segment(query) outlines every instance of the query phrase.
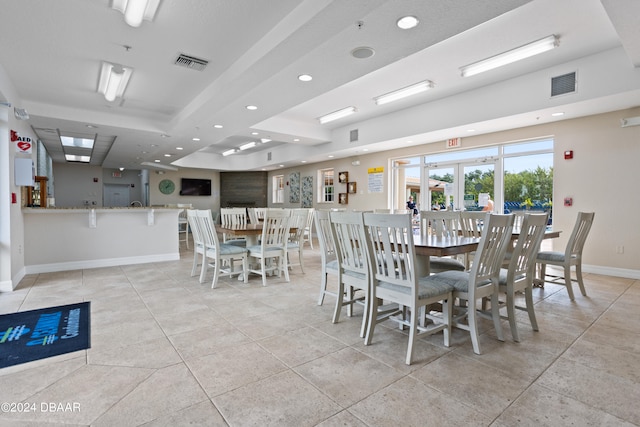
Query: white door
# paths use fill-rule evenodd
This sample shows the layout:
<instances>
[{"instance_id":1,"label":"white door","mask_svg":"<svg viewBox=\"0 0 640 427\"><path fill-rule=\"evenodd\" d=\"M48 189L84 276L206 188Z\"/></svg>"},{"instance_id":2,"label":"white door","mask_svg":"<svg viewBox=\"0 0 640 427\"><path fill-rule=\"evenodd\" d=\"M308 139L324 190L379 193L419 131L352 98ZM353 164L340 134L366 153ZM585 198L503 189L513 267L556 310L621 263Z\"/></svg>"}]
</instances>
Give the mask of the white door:
<instances>
[{"instance_id":1,"label":"white door","mask_svg":"<svg viewBox=\"0 0 640 427\"><path fill-rule=\"evenodd\" d=\"M104 184L103 191L103 205L106 207L128 207L130 204L130 186L127 184Z\"/></svg>"}]
</instances>

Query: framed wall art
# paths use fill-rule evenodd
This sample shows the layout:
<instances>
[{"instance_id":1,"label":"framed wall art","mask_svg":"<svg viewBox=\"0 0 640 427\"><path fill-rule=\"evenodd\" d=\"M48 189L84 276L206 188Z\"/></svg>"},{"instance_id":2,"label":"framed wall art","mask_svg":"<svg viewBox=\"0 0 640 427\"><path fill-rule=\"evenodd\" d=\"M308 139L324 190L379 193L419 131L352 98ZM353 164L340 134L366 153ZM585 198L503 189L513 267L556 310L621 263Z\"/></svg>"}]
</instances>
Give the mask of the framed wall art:
<instances>
[{"instance_id":1,"label":"framed wall art","mask_svg":"<svg viewBox=\"0 0 640 427\"><path fill-rule=\"evenodd\" d=\"M347 192L353 194L355 194L357 191L357 186L356 182L349 182L347 185Z\"/></svg>"},{"instance_id":2,"label":"framed wall art","mask_svg":"<svg viewBox=\"0 0 640 427\"><path fill-rule=\"evenodd\" d=\"M302 178L302 208L309 208L313 207L313 176L306 176Z\"/></svg>"},{"instance_id":3,"label":"framed wall art","mask_svg":"<svg viewBox=\"0 0 640 427\"><path fill-rule=\"evenodd\" d=\"M348 172L346 171L342 172L339 172L338 176L339 180L339 183L347 183L348 181Z\"/></svg>"},{"instance_id":4,"label":"framed wall art","mask_svg":"<svg viewBox=\"0 0 640 427\"><path fill-rule=\"evenodd\" d=\"M348 204L348 193L339 193L339 195L338 200L339 204Z\"/></svg>"}]
</instances>

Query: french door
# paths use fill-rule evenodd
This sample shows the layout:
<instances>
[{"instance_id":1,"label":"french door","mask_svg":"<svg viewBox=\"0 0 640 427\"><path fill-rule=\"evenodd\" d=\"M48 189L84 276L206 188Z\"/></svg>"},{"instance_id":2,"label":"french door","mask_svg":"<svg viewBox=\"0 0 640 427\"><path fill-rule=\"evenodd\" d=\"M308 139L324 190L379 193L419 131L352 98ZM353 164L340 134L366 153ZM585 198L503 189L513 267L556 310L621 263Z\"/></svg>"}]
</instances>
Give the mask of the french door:
<instances>
[{"instance_id":1,"label":"french door","mask_svg":"<svg viewBox=\"0 0 640 427\"><path fill-rule=\"evenodd\" d=\"M488 203L487 198L494 202L494 206L500 206L502 197L499 191L499 180L495 177L502 175L498 171L499 160L489 157L471 161L427 164L425 176L428 177L428 198L425 202L433 209L464 210L480 210Z\"/></svg>"}]
</instances>

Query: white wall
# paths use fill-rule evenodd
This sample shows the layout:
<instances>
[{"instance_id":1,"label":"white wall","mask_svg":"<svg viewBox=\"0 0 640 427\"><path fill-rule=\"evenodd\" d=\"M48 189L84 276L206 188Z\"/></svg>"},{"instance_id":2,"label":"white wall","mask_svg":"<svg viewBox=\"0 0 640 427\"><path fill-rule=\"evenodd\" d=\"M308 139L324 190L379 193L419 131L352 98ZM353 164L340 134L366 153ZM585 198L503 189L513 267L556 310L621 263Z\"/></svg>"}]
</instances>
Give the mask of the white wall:
<instances>
[{"instance_id":1,"label":"white wall","mask_svg":"<svg viewBox=\"0 0 640 427\"><path fill-rule=\"evenodd\" d=\"M159 174L157 170L149 173L150 196L150 204L155 205L182 204L192 204L195 209L210 209L214 212L218 212L220 208L220 175L219 171L203 169L181 169L178 171L163 171ZM179 194L180 190L180 182L182 177L198 179L211 179L212 183L212 196L182 196ZM164 179L169 179L174 182L176 189L173 194L167 195L160 192L158 187L159 182Z\"/></svg>"},{"instance_id":2,"label":"white wall","mask_svg":"<svg viewBox=\"0 0 640 427\"><path fill-rule=\"evenodd\" d=\"M551 136L555 139L554 158L554 228L562 231L561 237L552 243L557 250L563 250L579 211L596 211L595 220L584 251L585 270L627 277L640 278L640 227L636 226L640 203L637 193L638 170L640 159L640 126L621 128L620 118L640 116L640 108L626 110L574 119L569 119L547 124L476 136L462 138L462 149ZM445 151L445 141L423 145L275 171L269 172L269 206L271 206L272 179L274 175L284 174L287 182L290 172L300 172L301 177L314 176L314 207L318 209L344 207L349 209L368 210L387 207L389 183L389 157L404 157ZM349 180L358 182L358 194L349 194L349 205L317 203L317 169L333 167L336 172L349 171ZM384 176L385 188L383 194L369 194L367 190L368 168L385 167ZM573 160L564 160L563 154L565 150L574 150ZM285 203L281 207L295 207L289 203L289 189L285 186ZM566 197L573 197L573 206L564 208L562 201ZM336 192L346 192L345 184L336 184ZM624 247L623 254L615 253L618 246ZM360 166L351 165L354 160L360 160Z\"/></svg>"}]
</instances>

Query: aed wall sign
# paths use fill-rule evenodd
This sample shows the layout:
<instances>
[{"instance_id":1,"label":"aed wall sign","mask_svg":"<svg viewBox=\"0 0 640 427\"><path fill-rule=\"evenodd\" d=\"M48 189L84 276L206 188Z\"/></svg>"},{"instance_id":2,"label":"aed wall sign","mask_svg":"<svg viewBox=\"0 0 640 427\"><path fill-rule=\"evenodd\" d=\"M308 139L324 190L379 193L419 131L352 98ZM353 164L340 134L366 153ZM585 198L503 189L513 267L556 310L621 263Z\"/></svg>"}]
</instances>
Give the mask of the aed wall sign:
<instances>
[{"instance_id":1,"label":"aed wall sign","mask_svg":"<svg viewBox=\"0 0 640 427\"><path fill-rule=\"evenodd\" d=\"M15 131L11 129L11 141L16 143L16 152L21 153L31 154L33 146L32 139L29 137L22 137Z\"/></svg>"}]
</instances>

